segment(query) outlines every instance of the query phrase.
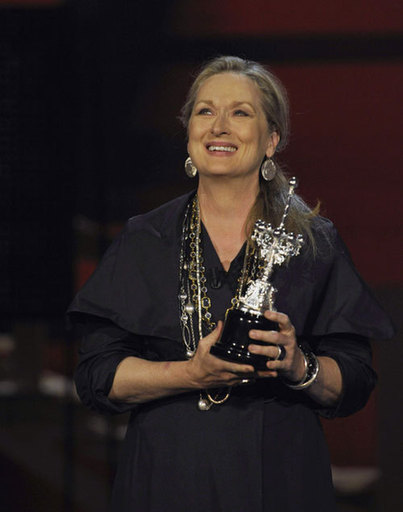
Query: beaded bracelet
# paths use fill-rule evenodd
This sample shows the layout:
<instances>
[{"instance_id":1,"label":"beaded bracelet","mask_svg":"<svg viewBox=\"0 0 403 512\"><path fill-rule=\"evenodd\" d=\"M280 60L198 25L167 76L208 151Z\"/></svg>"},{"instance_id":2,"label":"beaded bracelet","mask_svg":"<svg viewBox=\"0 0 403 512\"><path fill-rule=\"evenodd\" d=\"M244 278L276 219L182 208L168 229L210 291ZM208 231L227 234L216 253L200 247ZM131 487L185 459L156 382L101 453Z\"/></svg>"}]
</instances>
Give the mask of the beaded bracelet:
<instances>
[{"instance_id":1,"label":"beaded bracelet","mask_svg":"<svg viewBox=\"0 0 403 512\"><path fill-rule=\"evenodd\" d=\"M314 383L318 375L320 367L319 362L315 355L312 351L301 345L298 345L303 355L304 359L305 369L305 373L303 377L300 381L296 383L283 379L284 383L291 389L296 390L302 390L306 389Z\"/></svg>"}]
</instances>

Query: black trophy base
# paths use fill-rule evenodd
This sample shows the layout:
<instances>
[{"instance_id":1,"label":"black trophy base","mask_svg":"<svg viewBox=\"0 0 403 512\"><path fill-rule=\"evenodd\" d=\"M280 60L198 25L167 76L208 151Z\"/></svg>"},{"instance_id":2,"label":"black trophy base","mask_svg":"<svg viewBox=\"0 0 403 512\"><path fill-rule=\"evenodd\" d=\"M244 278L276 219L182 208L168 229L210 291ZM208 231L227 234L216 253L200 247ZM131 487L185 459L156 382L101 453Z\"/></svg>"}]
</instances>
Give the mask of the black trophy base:
<instances>
[{"instance_id":1,"label":"black trophy base","mask_svg":"<svg viewBox=\"0 0 403 512\"><path fill-rule=\"evenodd\" d=\"M249 331L253 329L264 330L278 330L278 324L269 320L262 315L258 315L236 309L232 309L227 311L226 317L222 334L220 340L210 348L210 353L224 360L237 363L248 364L254 366L255 370L267 370L266 362L272 359L265 356L250 353L248 350L248 344L268 345L268 343L262 341L249 339Z\"/></svg>"}]
</instances>

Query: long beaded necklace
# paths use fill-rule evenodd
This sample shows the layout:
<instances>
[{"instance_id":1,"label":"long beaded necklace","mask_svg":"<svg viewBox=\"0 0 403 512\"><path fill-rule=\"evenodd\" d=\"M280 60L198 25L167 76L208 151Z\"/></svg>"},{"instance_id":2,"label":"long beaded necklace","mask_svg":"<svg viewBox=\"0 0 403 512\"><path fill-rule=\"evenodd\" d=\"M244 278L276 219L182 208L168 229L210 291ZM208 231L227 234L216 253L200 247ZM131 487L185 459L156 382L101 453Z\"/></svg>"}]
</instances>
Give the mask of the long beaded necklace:
<instances>
[{"instance_id":1,"label":"long beaded necklace","mask_svg":"<svg viewBox=\"0 0 403 512\"><path fill-rule=\"evenodd\" d=\"M207 294L205 270L201 244L201 226L199 204L197 194L186 208L182 230L181 244L179 260L179 311L183 342L186 350L186 357L189 359L193 357L197 348L198 340L212 331L215 327L210 310L211 306L211 301ZM206 411L214 405L222 404L229 398L231 390L230 386L224 393L219 389L214 397L209 390L200 390L198 409ZM236 298L232 300L232 305L236 304ZM195 329L194 322L197 326L197 338Z\"/></svg>"}]
</instances>

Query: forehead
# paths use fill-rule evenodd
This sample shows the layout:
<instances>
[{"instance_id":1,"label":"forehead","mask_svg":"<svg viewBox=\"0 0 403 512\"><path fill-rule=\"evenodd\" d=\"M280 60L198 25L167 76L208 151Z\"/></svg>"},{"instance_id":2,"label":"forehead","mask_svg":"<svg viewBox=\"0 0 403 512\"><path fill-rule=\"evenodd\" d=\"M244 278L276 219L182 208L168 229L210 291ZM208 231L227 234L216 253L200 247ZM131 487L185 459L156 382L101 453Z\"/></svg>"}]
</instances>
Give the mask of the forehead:
<instances>
[{"instance_id":1,"label":"forehead","mask_svg":"<svg viewBox=\"0 0 403 512\"><path fill-rule=\"evenodd\" d=\"M226 98L230 102L234 101L238 102L243 101L258 105L261 99L261 94L259 89L255 82L243 74L226 72L214 75L205 80L199 88L196 98L196 102L205 100L212 101L219 98Z\"/></svg>"}]
</instances>

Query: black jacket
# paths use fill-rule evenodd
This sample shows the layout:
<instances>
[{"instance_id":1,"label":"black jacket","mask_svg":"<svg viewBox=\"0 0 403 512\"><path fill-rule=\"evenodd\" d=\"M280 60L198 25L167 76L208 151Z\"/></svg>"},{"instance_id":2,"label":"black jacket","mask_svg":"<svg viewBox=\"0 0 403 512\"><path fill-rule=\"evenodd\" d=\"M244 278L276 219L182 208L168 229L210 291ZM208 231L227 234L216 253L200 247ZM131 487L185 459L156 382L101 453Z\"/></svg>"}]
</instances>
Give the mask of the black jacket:
<instances>
[{"instance_id":1,"label":"black jacket","mask_svg":"<svg viewBox=\"0 0 403 512\"><path fill-rule=\"evenodd\" d=\"M198 393L191 393L138 406L113 403L107 398L116 368L120 361L130 355L156 360L185 360L185 352L181 338L178 307L178 262L183 213L191 195L185 195L147 214L130 219L121 235L108 250L98 268L74 300L68 311L70 322L80 326L83 338L76 378L77 389L84 403L102 412L120 412L133 409L114 493L113 510L152 511L249 511L288 510L331 511L333 506L328 456L316 412L329 417L350 414L364 406L376 381L368 339L389 337L394 333L389 321L355 270L347 251L330 221L320 218L315 220L313 230L317 246L317 257L306 250L275 271L272 280L278 291L276 301L277 309L289 315L299 337L308 341L317 354L332 357L338 362L343 376L343 395L338 405L331 409L320 407L302 393L289 390L279 381L262 381L253 386L235 389L227 403L206 413L197 410ZM241 263L240 257L233 263L221 291L210 290L218 319L225 312ZM207 268L220 264L206 235L203 241Z\"/></svg>"}]
</instances>

